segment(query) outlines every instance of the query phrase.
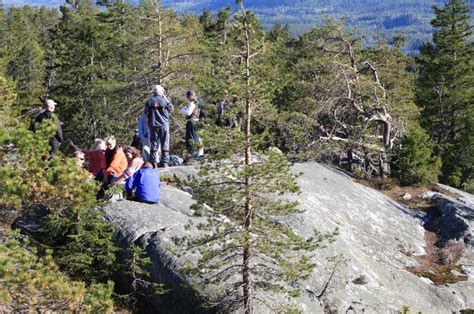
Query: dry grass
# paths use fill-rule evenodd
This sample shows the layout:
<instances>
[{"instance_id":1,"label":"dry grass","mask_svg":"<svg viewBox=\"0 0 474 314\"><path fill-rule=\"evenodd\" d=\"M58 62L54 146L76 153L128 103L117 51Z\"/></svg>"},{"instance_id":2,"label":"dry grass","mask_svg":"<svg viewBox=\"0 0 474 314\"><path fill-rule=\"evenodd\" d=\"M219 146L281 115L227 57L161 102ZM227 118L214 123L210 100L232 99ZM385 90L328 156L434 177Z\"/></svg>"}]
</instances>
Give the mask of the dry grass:
<instances>
[{"instance_id":1,"label":"dry grass","mask_svg":"<svg viewBox=\"0 0 474 314\"><path fill-rule=\"evenodd\" d=\"M428 212L432 211L434 207L429 200L420 197L421 194L430 190L434 190L434 187L429 189L427 187L413 186L408 186L402 187L395 179L389 178L376 178L370 179L356 178L357 182L364 185L374 189L378 190L396 201L409 207L409 208L413 208ZM411 194L411 199L407 200L402 197L407 194Z\"/></svg>"},{"instance_id":2,"label":"dry grass","mask_svg":"<svg viewBox=\"0 0 474 314\"><path fill-rule=\"evenodd\" d=\"M462 274L459 275L452 272L455 271L462 272L462 265L443 265L441 266L436 266L428 268L420 266L412 267L408 267L407 270L412 273L419 277L423 277L429 279L436 285L452 284L463 281L467 281L468 277L469 276Z\"/></svg>"},{"instance_id":3,"label":"dry grass","mask_svg":"<svg viewBox=\"0 0 474 314\"><path fill-rule=\"evenodd\" d=\"M407 268L408 271L420 277L424 277L429 279L436 285L450 284L467 280L468 276L463 273L462 265L458 264L458 262L462 255L464 248L463 244L457 241L450 241L444 246L440 248L436 246L438 238L435 232L425 231L426 255L416 256L415 259L419 262L420 266L410 267Z\"/></svg>"}]
</instances>

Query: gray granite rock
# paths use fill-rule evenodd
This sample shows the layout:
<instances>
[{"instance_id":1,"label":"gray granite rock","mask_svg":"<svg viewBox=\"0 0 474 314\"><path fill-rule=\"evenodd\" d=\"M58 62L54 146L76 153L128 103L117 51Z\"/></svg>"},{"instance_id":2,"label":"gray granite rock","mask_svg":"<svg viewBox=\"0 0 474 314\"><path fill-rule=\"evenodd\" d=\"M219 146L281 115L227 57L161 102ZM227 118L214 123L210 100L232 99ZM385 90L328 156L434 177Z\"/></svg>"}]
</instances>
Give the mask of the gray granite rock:
<instances>
[{"instance_id":1,"label":"gray granite rock","mask_svg":"<svg viewBox=\"0 0 474 314\"><path fill-rule=\"evenodd\" d=\"M469 274L469 281L450 285L436 286L430 280L418 277L407 271L406 267L418 265L415 255L424 255L424 233L422 214L407 208L379 192L354 182L350 177L314 162L294 165L294 172L304 172L298 179L302 192L297 198L306 212L285 218L282 222L292 227L294 231L304 237L310 236L314 228L324 232L331 232L337 227L340 233L334 242L323 249L317 251L315 262L318 266L311 278L302 284L306 292L296 301L306 313L320 313L326 310L355 313L380 313L395 312L408 305L412 310L427 313L446 313L474 307L474 294L473 273ZM172 298L166 304L156 301L156 306L169 312L187 313L205 311L198 308L199 298L194 292L184 288L189 278L182 278L177 271L185 262L195 260L195 256L175 257L169 249L174 246L173 237L196 232L183 227L190 219L195 220L189 207L193 202L190 194L163 184L161 204L150 205L126 201L115 202L104 208L107 219L117 223L123 245L138 243L150 253L154 265L153 276L157 282L163 282L173 289ZM182 178L197 173L193 167L183 166L161 170L162 174L176 175ZM329 258L339 255L337 267ZM333 277L328 286L324 289L331 273ZM472 216L466 216L467 221L472 225ZM258 313L267 312L262 308L257 308ZM324 290L322 298L316 298Z\"/></svg>"},{"instance_id":2,"label":"gray granite rock","mask_svg":"<svg viewBox=\"0 0 474 314\"><path fill-rule=\"evenodd\" d=\"M449 195L444 194L437 192L426 192L421 195L426 198L437 207L437 211L435 217L426 216L425 221L426 227L430 228L439 229L438 233L439 241L446 243L449 241L452 243L460 242L465 249L459 263L463 266L463 272L468 275L468 279L466 283L469 287L465 289L472 291L474 283L474 195L465 192L445 185L439 184L442 189L448 191ZM474 298L473 296L469 296L472 301ZM471 300L470 307L473 308Z\"/></svg>"}]
</instances>

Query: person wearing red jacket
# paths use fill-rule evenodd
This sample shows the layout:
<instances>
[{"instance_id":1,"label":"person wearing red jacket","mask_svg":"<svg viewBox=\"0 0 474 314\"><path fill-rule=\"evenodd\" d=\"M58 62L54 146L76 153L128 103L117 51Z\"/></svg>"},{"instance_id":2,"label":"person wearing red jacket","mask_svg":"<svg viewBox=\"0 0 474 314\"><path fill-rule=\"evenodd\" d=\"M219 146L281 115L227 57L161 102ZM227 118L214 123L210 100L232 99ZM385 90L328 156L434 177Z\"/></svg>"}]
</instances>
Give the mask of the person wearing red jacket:
<instances>
[{"instance_id":1,"label":"person wearing red jacket","mask_svg":"<svg viewBox=\"0 0 474 314\"><path fill-rule=\"evenodd\" d=\"M88 161L88 168L89 172L96 176L100 171L102 169L106 168L106 164L105 155L106 150L105 141L101 139L96 139L93 145L90 150L83 151L84 156Z\"/></svg>"},{"instance_id":2,"label":"person wearing red jacket","mask_svg":"<svg viewBox=\"0 0 474 314\"><path fill-rule=\"evenodd\" d=\"M101 139L97 138L94 142L90 150L86 150L84 151L73 143L70 139L69 142L73 148L75 157L82 161L87 158L88 164L88 171L96 178L100 173L100 172L106 168L106 161L105 156L106 148L105 141Z\"/></svg>"}]
</instances>

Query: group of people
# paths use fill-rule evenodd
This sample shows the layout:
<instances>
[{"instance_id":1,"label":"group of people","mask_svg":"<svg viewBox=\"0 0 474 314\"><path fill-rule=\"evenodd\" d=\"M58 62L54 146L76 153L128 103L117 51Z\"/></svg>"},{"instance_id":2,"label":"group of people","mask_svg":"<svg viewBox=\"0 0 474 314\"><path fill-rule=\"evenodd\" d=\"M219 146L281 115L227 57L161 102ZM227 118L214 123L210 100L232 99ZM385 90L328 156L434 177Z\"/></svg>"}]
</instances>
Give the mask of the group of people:
<instances>
[{"instance_id":1,"label":"group of people","mask_svg":"<svg viewBox=\"0 0 474 314\"><path fill-rule=\"evenodd\" d=\"M168 167L170 163L170 156L169 152L170 140L169 119L175 108L165 94L165 89L160 85L153 85L152 94L146 101L143 113L139 120L135 136L130 146L123 147L117 144L115 137L111 136L104 140L100 139L95 140L90 150L82 150L71 141L69 141L73 148L78 164L82 167L86 159L88 163L88 169L92 177L103 184L97 195L98 199L104 197L106 190L115 185L123 185L128 199L149 203L158 203L160 198L160 178L158 173L152 169L159 167ZM200 120L206 118L202 109L204 105L193 90L186 92L187 104L181 107L179 111L186 119L185 141L187 149L190 155L197 160L202 160L204 156L204 149L202 141L197 133L197 127ZM54 156L59 150L60 145L64 140L61 124L54 114L56 104L53 100L49 99L44 102L44 111L36 117L33 126L35 132L35 125L47 119L55 119L57 123L57 132L49 141L51 147L50 155Z\"/></svg>"},{"instance_id":2,"label":"group of people","mask_svg":"<svg viewBox=\"0 0 474 314\"><path fill-rule=\"evenodd\" d=\"M119 145L114 137L110 136L104 140L100 139L95 140L91 150L82 150L71 142L75 151L75 155L79 162L78 166L82 166L85 160L88 159L88 169L92 177L103 184L96 197L101 200L105 195L105 191L112 186L119 185L124 186L127 197L129 199L147 203L158 203L160 198L160 178L158 173L154 171L151 163L143 160L141 153L137 148L130 146L123 147Z\"/></svg>"},{"instance_id":3,"label":"group of people","mask_svg":"<svg viewBox=\"0 0 474 314\"><path fill-rule=\"evenodd\" d=\"M169 145L170 139L169 125L170 115L174 110L174 106L166 97L164 88L160 85L154 85L152 89L152 96L146 101L144 111L139 120L137 131L137 137L131 142L140 144L142 154L146 160L149 160L153 167L168 167L170 163ZM180 108L180 113L185 117L186 121L185 141L187 150L191 156L197 160L204 159L204 149L202 141L198 135L196 128L200 119L205 118L203 108L203 102L197 97L195 92L190 90L186 94L188 103ZM137 144L133 146L139 147Z\"/></svg>"}]
</instances>

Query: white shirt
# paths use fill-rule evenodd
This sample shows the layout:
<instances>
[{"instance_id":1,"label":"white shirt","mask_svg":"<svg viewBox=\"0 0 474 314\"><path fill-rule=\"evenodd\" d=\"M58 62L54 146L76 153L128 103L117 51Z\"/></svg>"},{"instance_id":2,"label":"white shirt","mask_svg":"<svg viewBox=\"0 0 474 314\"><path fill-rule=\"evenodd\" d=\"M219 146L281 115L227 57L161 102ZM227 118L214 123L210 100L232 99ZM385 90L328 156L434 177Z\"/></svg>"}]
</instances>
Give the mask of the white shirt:
<instances>
[{"instance_id":1,"label":"white shirt","mask_svg":"<svg viewBox=\"0 0 474 314\"><path fill-rule=\"evenodd\" d=\"M181 107L180 112L186 117L187 117L191 116L194 111L196 107L196 105L194 101L190 101L187 106L185 106Z\"/></svg>"}]
</instances>

